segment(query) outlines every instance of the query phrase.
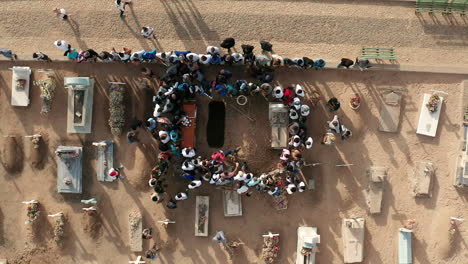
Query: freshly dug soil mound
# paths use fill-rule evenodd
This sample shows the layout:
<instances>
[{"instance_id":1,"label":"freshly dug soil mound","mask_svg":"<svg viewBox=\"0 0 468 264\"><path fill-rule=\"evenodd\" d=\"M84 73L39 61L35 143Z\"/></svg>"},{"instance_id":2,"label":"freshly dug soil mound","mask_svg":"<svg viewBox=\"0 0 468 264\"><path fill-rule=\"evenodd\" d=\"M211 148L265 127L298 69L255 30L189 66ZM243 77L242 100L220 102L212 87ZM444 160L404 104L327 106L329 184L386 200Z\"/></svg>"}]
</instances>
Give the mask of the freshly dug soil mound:
<instances>
[{"instance_id":1,"label":"freshly dug soil mound","mask_svg":"<svg viewBox=\"0 0 468 264\"><path fill-rule=\"evenodd\" d=\"M31 138L27 144L28 144L28 149L30 150L29 157L31 163L33 167L38 168L42 167L42 163L44 159L45 153L46 155L45 149L44 142L41 137L37 138Z\"/></svg>"},{"instance_id":2,"label":"freshly dug soil mound","mask_svg":"<svg viewBox=\"0 0 468 264\"><path fill-rule=\"evenodd\" d=\"M209 116L207 126L207 141L209 146L213 148L221 148L224 144L225 119L225 106L224 102L217 101L213 101L209 103Z\"/></svg>"},{"instance_id":3,"label":"freshly dug soil mound","mask_svg":"<svg viewBox=\"0 0 468 264\"><path fill-rule=\"evenodd\" d=\"M101 223L99 215L96 213L90 215L86 214L82 214L82 227L84 232L88 234L91 238L95 239L99 237L100 235L101 227Z\"/></svg>"},{"instance_id":4,"label":"freshly dug soil mound","mask_svg":"<svg viewBox=\"0 0 468 264\"><path fill-rule=\"evenodd\" d=\"M156 161L150 161L144 154L140 149L136 149L135 154L135 164L133 170L126 170L124 169L123 173L127 178L128 182L137 190L146 191L148 190L148 184L149 176L151 171L152 165Z\"/></svg>"},{"instance_id":5,"label":"freshly dug soil mound","mask_svg":"<svg viewBox=\"0 0 468 264\"><path fill-rule=\"evenodd\" d=\"M453 235L451 235L449 231L450 227L450 217L453 215L447 210L443 210L442 212L438 213L434 220L433 225L432 240L438 256L442 259L446 259L450 257L453 253L454 246L453 239Z\"/></svg>"},{"instance_id":6,"label":"freshly dug soil mound","mask_svg":"<svg viewBox=\"0 0 468 264\"><path fill-rule=\"evenodd\" d=\"M5 137L2 137L1 142L2 140L1 146L0 157L3 165L7 171L12 172L16 171L20 165L16 163L18 163L19 151L17 143L15 137L9 136Z\"/></svg>"}]
</instances>

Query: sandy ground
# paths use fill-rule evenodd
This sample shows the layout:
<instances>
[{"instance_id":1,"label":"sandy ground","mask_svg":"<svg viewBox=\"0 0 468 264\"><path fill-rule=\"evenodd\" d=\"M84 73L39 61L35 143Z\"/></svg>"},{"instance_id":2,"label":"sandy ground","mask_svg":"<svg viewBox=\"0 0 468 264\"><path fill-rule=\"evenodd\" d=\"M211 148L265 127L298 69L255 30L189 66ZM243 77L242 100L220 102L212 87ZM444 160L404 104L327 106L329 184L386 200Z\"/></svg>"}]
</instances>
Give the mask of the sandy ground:
<instances>
[{"instance_id":1,"label":"sandy ground","mask_svg":"<svg viewBox=\"0 0 468 264\"><path fill-rule=\"evenodd\" d=\"M307 161L325 163L305 171L306 176L316 178L317 190L291 196L288 211L274 211L270 197L259 195L243 199L244 217L224 218L220 191L210 186L202 186L173 212L152 203L144 180L156 157L157 146L149 135L141 133L141 144L129 145L123 137L112 137L108 125L108 81L128 82L128 118L147 118L151 113L151 96L138 89L138 69L128 65L31 64L36 79L40 68L54 68L59 83L63 83L63 76L93 76L97 81L94 99L93 134L79 136L66 134L66 93L60 84L49 116L40 115L41 101L38 87L31 88L31 105L26 108L10 107L11 72L7 69L14 65L5 61L0 68L0 134L15 134L21 150L18 155L18 170L12 173L0 167L0 257L6 257L12 263L84 263L125 263L136 256L129 251L128 213L136 208L142 212L145 225L157 228L154 240L162 247L160 263L229 263L227 256L210 238L217 230L224 230L229 237L245 243L234 263L260 263L261 235L269 231L281 233L279 263L294 263L297 226L317 226L322 239L316 263L342 263L341 218L356 216L366 217L365 263L396 263L398 256L397 230L407 219L414 218L419 223L413 236L414 263L467 263L467 223L460 225L452 250L445 250L441 242L448 215L468 218L466 211L468 191L453 188L451 179L460 138L459 85L464 76L378 72L308 71L286 70L276 76L279 82L285 84L300 83L309 91L318 89L327 99L333 95L346 102L354 91L365 92L363 105L356 113L346 105L338 113L354 134L350 140L329 148L318 144L326 121L332 118L321 103L311 114L308 125L316 144L306 156ZM224 37L236 37L238 50L242 43L257 44L260 39L272 41L276 53L291 57L301 55L335 61L342 57L356 57L362 47L396 47L400 64L463 65L468 64L468 19L460 16L414 15L414 1L369 1L361 0L295 1L163 0L159 1L137 0L122 21L112 0L84 0L80 1L36 0L32 1L6 0L0 4L0 47L13 49L22 59L30 59L32 52L41 51L55 58L63 58L52 42L62 38L80 49L108 50L125 46L135 49L188 50L203 52L208 44L219 44ZM243 147L242 154L256 171L265 171L275 162L279 153L269 148L269 129L266 100L251 97L250 116L256 120L252 122L227 105L225 148ZM84 145L83 196L58 195L56 189L56 167L53 152L61 144ZM443 108L436 138L420 137L415 133L422 95L432 89L443 90L450 94ZM113 139L117 142L116 163L125 165L126 180L114 183L100 183L95 179L96 151L91 143L103 139ZM380 104L380 88L404 88L406 92L398 134L387 134L377 131ZM384 165L390 169L381 215L369 216L365 202L366 170L370 165ZM436 169L433 197L415 199L412 195L411 179L414 163L420 160L431 160ZM195 195L210 195L210 237L204 238L194 237ZM91 197L100 199L98 229L93 237L82 230L90 228L82 216L80 200ZM43 209L35 239L31 240L29 231L24 224L26 208L20 201L38 199ZM41 132L46 142L43 167L32 167L29 143L23 136ZM67 218L64 248L57 250L52 239L53 220L44 215L63 211ZM206 144L207 98L198 98L199 111L197 147L202 154L213 152ZM65 7L73 16L69 23L53 17L53 7ZM140 28L147 25L155 28L157 39L152 41L142 39L139 34ZM184 189L185 181L171 177L170 194ZM168 218L178 222L167 229L157 226L156 221ZM354 163L353 167L335 168L340 163ZM236 71L235 77L242 78L242 72ZM144 249L151 245L146 240Z\"/></svg>"},{"instance_id":2,"label":"sandy ground","mask_svg":"<svg viewBox=\"0 0 468 264\"><path fill-rule=\"evenodd\" d=\"M303 71L288 70L278 75L278 82L285 84L301 83L307 91L318 90L326 99L334 95L344 102L356 91L363 92L364 102L357 113L345 105L338 113L354 135L349 141L339 142L334 148L318 144L326 121L331 119L322 102L312 112L308 122L309 129L316 142L312 150L305 155L306 160L325 164L304 170L307 177L315 176L317 191L291 195L287 211L276 211L269 196L256 194L252 197L243 197L243 217L229 218L223 216L221 190L205 185L191 193L190 199L179 204L179 209L171 211L151 202L149 188L142 188L146 183L146 173L151 167L157 154L155 141L143 131L140 144L127 144L125 137L113 137L107 125L108 111L108 80L128 82L128 118L145 118L151 113L149 96L137 88L139 69L131 65L49 64L31 64L36 79L39 75L38 68L55 68L59 85L65 76L93 76L96 80L93 115L93 133L89 135L66 135L66 95L62 85L58 86L51 113L47 116L40 115L41 100L37 86L31 88L31 106L24 108L10 106L11 63L5 63L0 66L0 97L4 103L0 105L0 133L16 135L21 151L18 157L19 170L13 174L0 167L2 183L0 187L0 256L8 258L11 263L56 263L55 258L61 263L123 263L136 256L129 251L128 213L136 208L142 212L145 227L156 227L155 241L161 246L161 263L229 263L227 256L211 239L216 231L224 230L229 238L246 243L233 263L262 263L259 259L262 242L261 235L269 231L281 233L279 263L291 263L295 261L297 226L316 226L322 238L316 263L343 263L343 246L341 238L341 218L361 216L366 218L365 263L396 263L398 255L397 231L406 220L414 218L419 223L414 233L413 250L415 263L466 263L467 241L467 224L460 225L453 248L445 260L440 252L440 237L449 233L441 227L448 227L448 215L468 218L466 211L468 190L456 190L452 185L454 158L459 147L460 109L459 101L461 76L396 73L390 72ZM266 101L261 98L251 98L250 115L256 122L250 121L230 106L226 107L226 129L224 149L243 146L242 156L248 159L255 171L264 171L276 161L280 152L269 149L269 127ZM83 196L59 195L56 188L56 166L53 153L57 145L84 145ZM443 90L450 94L444 102L436 138L415 135L415 129L423 93L432 89ZM116 164L124 164L126 180L113 183L101 183L96 180L96 151L91 142L104 139L114 139L116 143ZM388 134L377 131L379 114L381 88L401 88L406 90L398 133ZM368 215L365 199L365 189L367 185L366 169L372 165L382 165L389 167L389 176L384 195L382 214L375 216ZM411 182L413 165L420 160L431 160L437 169L432 198L413 198ZM194 237L195 195L210 195L209 238ZM80 199L99 198L100 226L93 238L84 231ZM39 199L43 211L36 239L32 240L24 223L26 208L20 201ZM21 136L42 133L46 143L43 168L32 168L27 140ZM203 155L214 151L206 146L206 129L208 100L200 97L197 103L199 108L197 147ZM44 215L63 211L67 218L64 246L61 250L55 248L52 236L53 221ZM174 177L170 179L169 194L185 189L185 180ZM178 222L165 230L155 222L167 218ZM353 167L337 168L335 164L354 163ZM236 70L233 78L241 78L243 72ZM159 73L162 68L151 66ZM146 240L144 250L151 245ZM242 111L250 112L246 106Z\"/></svg>"},{"instance_id":3,"label":"sandy ground","mask_svg":"<svg viewBox=\"0 0 468 264\"><path fill-rule=\"evenodd\" d=\"M4 0L0 6L0 48L12 48L23 58L31 59L32 52L41 51L55 58L62 58L62 53L53 46L53 42L58 39L65 39L74 47L82 49L92 48L98 51L124 47L136 49L179 50L190 50L203 53L207 45L218 45L225 37L234 37L237 41L237 49L244 43L256 45L258 50L260 40L267 40L271 42L276 53L291 57L298 56L307 56L311 58L323 58L328 61L338 61L343 57L353 58L359 55L362 47L395 47L400 64L465 65L468 61L467 48L468 40L468 18L457 15L450 16L422 14L415 15L414 1L326 0L311 1L297 0L259 1L201 0L163 0L159 1L135 0L128 10L126 19L120 19L113 0L83 0L77 1L49 0L20 1L16 0ZM143 26L152 26L155 30L158 39L150 41L142 39L139 32ZM66 22L54 17L52 11L54 7L65 8L72 14L70 22Z\"/></svg>"}]
</instances>

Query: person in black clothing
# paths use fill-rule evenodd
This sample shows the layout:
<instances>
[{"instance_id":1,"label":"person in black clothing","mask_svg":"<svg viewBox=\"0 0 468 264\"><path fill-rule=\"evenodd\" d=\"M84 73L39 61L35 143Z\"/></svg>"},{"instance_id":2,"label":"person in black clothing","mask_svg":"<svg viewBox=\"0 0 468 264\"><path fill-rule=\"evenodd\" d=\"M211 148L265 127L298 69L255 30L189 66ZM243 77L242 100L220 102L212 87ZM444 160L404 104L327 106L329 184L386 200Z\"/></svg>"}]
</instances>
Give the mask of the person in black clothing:
<instances>
[{"instance_id":1,"label":"person in black clothing","mask_svg":"<svg viewBox=\"0 0 468 264\"><path fill-rule=\"evenodd\" d=\"M329 107L329 111L332 112L337 111L340 107L340 103L337 98L334 97L330 99L327 104Z\"/></svg>"},{"instance_id":2,"label":"person in black clothing","mask_svg":"<svg viewBox=\"0 0 468 264\"><path fill-rule=\"evenodd\" d=\"M253 55L254 46L243 44L242 46L241 44L242 51L243 49L244 56L247 55L253 54L251 55Z\"/></svg>"},{"instance_id":3,"label":"person in black clothing","mask_svg":"<svg viewBox=\"0 0 468 264\"><path fill-rule=\"evenodd\" d=\"M354 61L350 59L346 58L342 58L340 64L336 67L339 68L344 67L348 68L354 64Z\"/></svg>"},{"instance_id":4,"label":"person in black clothing","mask_svg":"<svg viewBox=\"0 0 468 264\"><path fill-rule=\"evenodd\" d=\"M138 120L136 119L132 121L130 125L130 127L132 130L136 130L140 127L142 127L143 123L141 120Z\"/></svg>"},{"instance_id":5,"label":"person in black clothing","mask_svg":"<svg viewBox=\"0 0 468 264\"><path fill-rule=\"evenodd\" d=\"M314 61L311 59L307 57L303 57L304 64L304 68L312 68L314 65Z\"/></svg>"},{"instance_id":6,"label":"person in black clothing","mask_svg":"<svg viewBox=\"0 0 468 264\"><path fill-rule=\"evenodd\" d=\"M227 49L229 53L231 52L231 48L235 46L235 39L230 37L231 38L228 38L224 39L222 43L219 45L223 48Z\"/></svg>"},{"instance_id":7,"label":"person in black clothing","mask_svg":"<svg viewBox=\"0 0 468 264\"><path fill-rule=\"evenodd\" d=\"M260 43L262 50L268 52L272 52L272 44L266 41L260 41Z\"/></svg>"},{"instance_id":8,"label":"person in black clothing","mask_svg":"<svg viewBox=\"0 0 468 264\"><path fill-rule=\"evenodd\" d=\"M175 200L171 198L169 202L168 202L166 206L167 206L167 208L171 209L175 209L177 208L177 204Z\"/></svg>"}]
</instances>

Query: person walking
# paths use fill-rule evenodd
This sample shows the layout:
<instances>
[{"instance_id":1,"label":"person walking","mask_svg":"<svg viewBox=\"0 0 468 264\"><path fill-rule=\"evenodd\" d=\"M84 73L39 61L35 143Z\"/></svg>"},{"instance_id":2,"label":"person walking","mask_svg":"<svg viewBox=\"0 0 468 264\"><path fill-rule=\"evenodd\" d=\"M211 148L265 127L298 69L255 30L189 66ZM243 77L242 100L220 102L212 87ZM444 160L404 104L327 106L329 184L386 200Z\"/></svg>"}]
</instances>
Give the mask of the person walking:
<instances>
[{"instance_id":1,"label":"person walking","mask_svg":"<svg viewBox=\"0 0 468 264\"><path fill-rule=\"evenodd\" d=\"M154 34L154 29L152 27L146 26L147 27L142 27L141 33L142 37L145 37L143 38L149 39L154 38L155 40L156 36Z\"/></svg>"},{"instance_id":2,"label":"person walking","mask_svg":"<svg viewBox=\"0 0 468 264\"><path fill-rule=\"evenodd\" d=\"M54 8L53 11L57 17L59 17L63 20L67 20L71 15L72 14L68 14L66 9L62 8L58 9L60 8Z\"/></svg>"},{"instance_id":3,"label":"person walking","mask_svg":"<svg viewBox=\"0 0 468 264\"><path fill-rule=\"evenodd\" d=\"M116 7L120 10L120 16L122 19L125 15L125 9L126 5L130 5L131 3L131 1L127 1L117 0L115 2Z\"/></svg>"},{"instance_id":4,"label":"person walking","mask_svg":"<svg viewBox=\"0 0 468 264\"><path fill-rule=\"evenodd\" d=\"M59 49L65 52L71 49L71 45L69 44L64 40L58 40L54 42L54 45Z\"/></svg>"},{"instance_id":5,"label":"person walking","mask_svg":"<svg viewBox=\"0 0 468 264\"><path fill-rule=\"evenodd\" d=\"M51 62L52 60L45 54L41 52L34 52L32 56L34 60L38 61L42 61Z\"/></svg>"},{"instance_id":6,"label":"person walking","mask_svg":"<svg viewBox=\"0 0 468 264\"><path fill-rule=\"evenodd\" d=\"M0 55L2 55L9 59L13 61L17 59L17 55L11 51L12 50L0 48Z\"/></svg>"}]
</instances>

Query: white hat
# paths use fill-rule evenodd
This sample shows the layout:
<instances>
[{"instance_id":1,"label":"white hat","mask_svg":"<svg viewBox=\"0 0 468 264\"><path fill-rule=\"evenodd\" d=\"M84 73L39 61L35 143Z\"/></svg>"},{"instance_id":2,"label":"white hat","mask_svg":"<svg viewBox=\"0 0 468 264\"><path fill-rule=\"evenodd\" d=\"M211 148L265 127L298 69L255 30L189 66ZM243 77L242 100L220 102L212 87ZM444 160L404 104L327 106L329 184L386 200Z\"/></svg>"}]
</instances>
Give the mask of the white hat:
<instances>
[{"instance_id":1,"label":"white hat","mask_svg":"<svg viewBox=\"0 0 468 264\"><path fill-rule=\"evenodd\" d=\"M299 97L294 97L293 101L293 105L296 110L300 110L301 106L301 101Z\"/></svg>"},{"instance_id":2,"label":"white hat","mask_svg":"<svg viewBox=\"0 0 468 264\"><path fill-rule=\"evenodd\" d=\"M273 91L273 96L278 99L282 98L284 94L283 93L283 88L280 86L276 86Z\"/></svg>"},{"instance_id":3,"label":"white hat","mask_svg":"<svg viewBox=\"0 0 468 264\"><path fill-rule=\"evenodd\" d=\"M307 105L302 105L301 108L301 116L308 116L310 113L310 107Z\"/></svg>"},{"instance_id":4,"label":"white hat","mask_svg":"<svg viewBox=\"0 0 468 264\"><path fill-rule=\"evenodd\" d=\"M305 141L305 145L307 149L310 149L311 148L313 144L313 140L312 137L310 137Z\"/></svg>"},{"instance_id":5,"label":"white hat","mask_svg":"<svg viewBox=\"0 0 468 264\"><path fill-rule=\"evenodd\" d=\"M299 118L299 116L296 110L292 109L290 109L290 111L289 115L290 119L295 120Z\"/></svg>"},{"instance_id":6,"label":"white hat","mask_svg":"<svg viewBox=\"0 0 468 264\"><path fill-rule=\"evenodd\" d=\"M298 84L297 83L295 90L295 94L298 96L304 97L305 95L305 93L301 86Z\"/></svg>"}]
</instances>

